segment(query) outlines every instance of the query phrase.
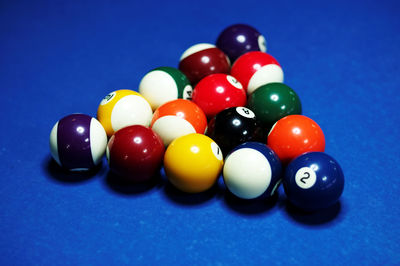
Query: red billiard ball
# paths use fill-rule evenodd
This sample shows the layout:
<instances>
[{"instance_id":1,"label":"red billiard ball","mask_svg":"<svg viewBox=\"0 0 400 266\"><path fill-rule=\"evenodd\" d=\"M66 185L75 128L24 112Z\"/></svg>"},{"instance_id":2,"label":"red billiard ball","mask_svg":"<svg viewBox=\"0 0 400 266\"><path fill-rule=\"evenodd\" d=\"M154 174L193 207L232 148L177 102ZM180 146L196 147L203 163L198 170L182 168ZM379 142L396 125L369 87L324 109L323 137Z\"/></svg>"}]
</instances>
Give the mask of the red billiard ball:
<instances>
[{"instance_id":1,"label":"red billiard ball","mask_svg":"<svg viewBox=\"0 0 400 266\"><path fill-rule=\"evenodd\" d=\"M232 76L224 74L214 74L206 77L199 82L196 86L193 92L193 96L192 100L202 109L208 118L211 118L221 111L227 108L241 106L245 106L247 101L246 94L241 83L239 82Z\"/></svg>"},{"instance_id":2,"label":"red billiard ball","mask_svg":"<svg viewBox=\"0 0 400 266\"><path fill-rule=\"evenodd\" d=\"M318 124L310 118L302 115L289 115L277 121L272 128L268 136L267 142L269 147L275 152L283 163L287 163L296 157L306 152L323 152L325 148L325 138L322 130Z\"/></svg>"},{"instance_id":3,"label":"red billiard ball","mask_svg":"<svg viewBox=\"0 0 400 266\"><path fill-rule=\"evenodd\" d=\"M182 55L180 59L179 66L179 70L183 72L192 84L193 85L197 84L201 79L209 75L217 73L222 73L229 74L230 70L230 62L227 56L218 48L214 45L205 43L201 43L192 46L185 51Z\"/></svg>"},{"instance_id":4,"label":"red billiard ball","mask_svg":"<svg viewBox=\"0 0 400 266\"><path fill-rule=\"evenodd\" d=\"M259 51L247 52L249 53L244 54L237 59L233 65L231 71L231 75L238 79L242 84L247 92L247 94L251 94L254 91L259 87L266 84L274 82L283 82L284 75L282 69L280 65L276 59L270 55L264 52Z\"/></svg>"},{"instance_id":5,"label":"red billiard ball","mask_svg":"<svg viewBox=\"0 0 400 266\"><path fill-rule=\"evenodd\" d=\"M127 181L136 182L141 182L150 180L157 172L160 168L164 154L164 145L160 137L150 128L140 125L132 125L118 130L110 139L108 143L106 153L110 168L113 172Z\"/></svg>"}]
</instances>

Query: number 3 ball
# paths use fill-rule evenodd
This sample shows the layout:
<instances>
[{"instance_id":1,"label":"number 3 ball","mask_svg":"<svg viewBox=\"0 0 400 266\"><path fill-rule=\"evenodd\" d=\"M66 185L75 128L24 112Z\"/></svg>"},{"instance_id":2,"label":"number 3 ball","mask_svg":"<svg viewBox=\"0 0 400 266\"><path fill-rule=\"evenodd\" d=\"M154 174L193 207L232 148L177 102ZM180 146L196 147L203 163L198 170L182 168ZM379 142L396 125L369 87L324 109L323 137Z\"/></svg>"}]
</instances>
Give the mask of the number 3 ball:
<instances>
[{"instance_id":1,"label":"number 3 ball","mask_svg":"<svg viewBox=\"0 0 400 266\"><path fill-rule=\"evenodd\" d=\"M71 114L59 120L52 129L50 135L50 150L53 158L59 165L71 171L88 170L100 163L106 149L107 141L106 132L100 123L96 119L84 114Z\"/></svg>"},{"instance_id":2,"label":"number 3 ball","mask_svg":"<svg viewBox=\"0 0 400 266\"><path fill-rule=\"evenodd\" d=\"M196 133L183 136L176 139L169 145L165 153L164 160L164 166L166 175L169 181L177 188L182 191L189 193L196 193L205 191L212 187L218 178L223 166L223 156L221 151L217 144L210 138L204 135Z\"/></svg>"},{"instance_id":3,"label":"number 3 ball","mask_svg":"<svg viewBox=\"0 0 400 266\"><path fill-rule=\"evenodd\" d=\"M141 182L150 180L156 173L160 169L164 153L164 146L162 140L154 131L147 127L139 125L133 125L120 129L111 137L107 146L107 157L110 168L114 173L128 181L135 182Z\"/></svg>"},{"instance_id":4,"label":"number 3 ball","mask_svg":"<svg viewBox=\"0 0 400 266\"><path fill-rule=\"evenodd\" d=\"M240 198L247 199L253 199L259 197L264 194L268 197L274 194L281 181L281 174L282 170L280 160L273 151L264 144L256 142L247 142L236 147L227 157L223 169L223 175L225 183L230 192Z\"/></svg>"},{"instance_id":5,"label":"number 3 ball","mask_svg":"<svg viewBox=\"0 0 400 266\"><path fill-rule=\"evenodd\" d=\"M314 211L331 206L337 202L343 192L344 186L344 176L341 167L335 159L323 152L309 152L301 155L292 161L287 167L284 175L283 184L285 192L289 201L294 205L306 211Z\"/></svg>"},{"instance_id":6,"label":"number 3 ball","mask_svg":"<svg viewBox=\"0 0 400 266\"><path fill-rule=\"evenodd\" d=\"M109 138L112 135L118 130L124 127L132 125L141 125L148 126L152 118L152 109L148 101L139 93L131 90L118 90L110 93L101 101L97 111L97 118L103 126Z\"/></svg>"}]
</instances>

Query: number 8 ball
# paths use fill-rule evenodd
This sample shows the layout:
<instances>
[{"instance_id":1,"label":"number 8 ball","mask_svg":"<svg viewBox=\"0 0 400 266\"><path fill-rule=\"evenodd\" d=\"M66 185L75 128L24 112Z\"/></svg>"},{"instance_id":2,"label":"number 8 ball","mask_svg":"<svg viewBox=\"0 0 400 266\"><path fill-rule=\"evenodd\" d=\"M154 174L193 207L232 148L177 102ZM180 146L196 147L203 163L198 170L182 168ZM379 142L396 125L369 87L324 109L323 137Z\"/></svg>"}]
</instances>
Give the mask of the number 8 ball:
<instances>
[{"instance_id":1,"label":"number 8 ball","mask_svg":"<svg viewBox=\"0 0 400 266\"><path fill-rule=\"evenodd\" d=\"M335 204L342 194L344 187L344 177L342 169L335 159L323 152L310 152L299 156L296 158L287 166L283 180L283 186L288 199L292 204L306 211L315 211L329 207Z\"/></svg>"}]
</instances>

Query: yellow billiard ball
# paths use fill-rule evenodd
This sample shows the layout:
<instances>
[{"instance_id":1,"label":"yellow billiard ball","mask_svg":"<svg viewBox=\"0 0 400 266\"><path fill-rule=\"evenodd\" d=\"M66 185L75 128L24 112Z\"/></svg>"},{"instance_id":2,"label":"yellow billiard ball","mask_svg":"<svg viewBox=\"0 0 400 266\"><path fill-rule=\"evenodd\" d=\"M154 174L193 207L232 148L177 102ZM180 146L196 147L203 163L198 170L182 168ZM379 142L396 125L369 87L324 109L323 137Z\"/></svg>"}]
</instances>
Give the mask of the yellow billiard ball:
<instances>
[{"instance_id":1,"label":"yellow billiard ball","mask_svg":"<svg viewBox=\"0 0 400 266\"><path fill-rule=\"evenodd\" d=\"M118 130L124 127L132 125L138 125L149 126L152 116L152 109L148 101L139 93L131 90L116 90L104 97L99 106L97 112L97 118L104 128L109 137L115 133Z\"/></svg>"},{"instance_id":2,"label":"yellow billiard ball","mask_svg":"<svg viewBox=\"0 0 400 266\"><path fill-rule=\"evenodd\" d=\"M196 193L205 191L214 185L221 172L223 165L223 155L218 145L210 138L202 134L195 133L183 136L176 139L169 145L164 156L164 166L167 178L175 187L182 191L189 193Z\"/></svg>"}]
</instances>

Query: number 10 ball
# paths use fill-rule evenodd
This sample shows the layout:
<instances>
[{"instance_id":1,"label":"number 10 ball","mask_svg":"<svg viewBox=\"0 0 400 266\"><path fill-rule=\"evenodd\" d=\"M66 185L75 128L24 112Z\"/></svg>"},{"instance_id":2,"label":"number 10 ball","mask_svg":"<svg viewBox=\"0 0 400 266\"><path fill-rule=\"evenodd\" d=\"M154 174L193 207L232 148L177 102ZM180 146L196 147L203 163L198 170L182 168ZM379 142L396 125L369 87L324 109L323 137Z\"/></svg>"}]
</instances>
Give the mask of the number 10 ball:
<instances>
[{"instance_id":1,"label":"number 10 ball","mask_svg":"<svg viewBox=\"0 0 400 266\"><path fill-rule=\"evenodd\" d=\"M342 194L344 187L344 176L341 167L335 159L323 152L310 152L299 156L295 159L287 166L284 177L283 182L284 189L288 199L292 204L306 211L314 211L326 208L336 203Z\"/></svg>"}]
</instances>

